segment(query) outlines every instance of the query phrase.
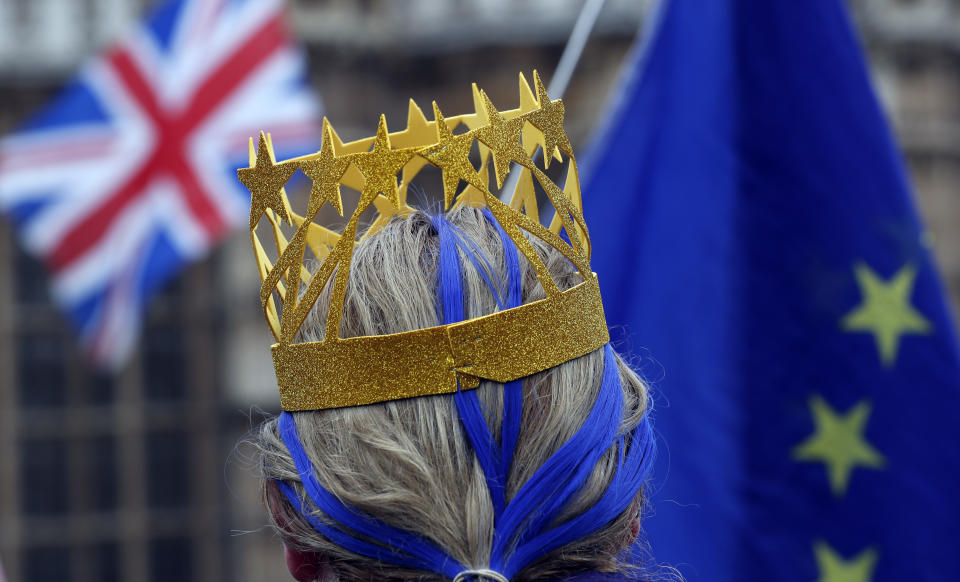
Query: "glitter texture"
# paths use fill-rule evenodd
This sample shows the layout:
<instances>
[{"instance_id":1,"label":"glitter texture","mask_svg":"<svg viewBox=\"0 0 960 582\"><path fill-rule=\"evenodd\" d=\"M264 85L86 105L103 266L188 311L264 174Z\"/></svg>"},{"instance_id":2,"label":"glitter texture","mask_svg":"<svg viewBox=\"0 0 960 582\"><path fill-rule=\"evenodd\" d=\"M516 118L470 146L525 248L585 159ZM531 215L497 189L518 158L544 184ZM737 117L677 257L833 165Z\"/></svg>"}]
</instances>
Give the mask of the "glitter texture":
<instances>
[{"instance_id":1,"label":"glitter texture","mask_svg":"<svg viewBox=\"0 0 960 582\"><path fill-rule=\"evenodd\" d=\"M249 168L238 170L238 178L252 192L258 192L252 198L250 218L250 229L254 230L262 215L269 209L284 219L289 223L289 205L283 187L296 170L298 166L291 164L276 164L272 148L263 132L261 131L255 163Z\"/></svg>"},{"instance_id":2,"label":"glitter texture","mask_svg":"<svg viewBox=\"0 0 960 582\"><path fill-rule=\"evenodd\" d=\"M564 106L560 100L550 100L538 75L534 72L535 93L520 75L520 108L498 112L488 96L473 85L475 113L446 118L434 102L434 121L428 121L419 107L411 100L406 130L390 133L382 115L376 136L344 144L328 121L324 119L322 148L315 154L276 163L269 135L260 134L257 149L250 140L250 167L238 171L240 179L251 191L251 238L262 283L260 295L266 318L277 342L272 348L283 410L294 411L354 406L404 398L447 393L476 387L481 380L507 382L539 372L601 348L609 339L596 275L591 272L589 235L583 218L578 172L570 143L563 129ZM486 206L532 265L548 298L468 321L390 335L343 338L337 337L360 215L372 205L377 215L364 236L373 234L395 215L408 215L407 188L418 172L429 164L442 170L445 208L455 205ZM579 271L585 282L561 292L524 233L537 237L561 252ZM324 342L293 343L298 330L326 286L333 285ZM327 203L342 216L341 184L360 191L360 202L340 233L314 222L317 215ZM313 182L306 217L293 212L283 187L298 168ZM508 205L489 190L488 172L491 162L500 187L513 162L519 165L520 179ZM531 159L537 147L543 148L545 168L553 160L570 160L563 188L559 187ZM539 184L556 211L549 226L540 223L534 184ZM321 263L311 276L302 264L307 247ZM468 157L475 141L480 145L481 167L478 172ZM272 232L265 242L256 232L264 216ZM297 227L289 241L280 229L282 221ZM277 260L272 262L264 244L275 243ZM454 129L463 124L468 130L455 135Z\"/></svg>"},{"instance_id":3,"label":"glitter texture","mask_svg":"<svg viewBox=\"0 0 960 582\"><path fill-rule=\"evenodd\" d=\"M546 299L464 322L389 335L360 337L273 347L273 357L279 385L282 408L287 411L311 410L360 405L412 397L456 392L458 378L463 388L476 387L481 379L504 383L545 370L598 349L609 341L597 280L593 278L562 293L556 299Z\"/></svg>"}]
</instances>

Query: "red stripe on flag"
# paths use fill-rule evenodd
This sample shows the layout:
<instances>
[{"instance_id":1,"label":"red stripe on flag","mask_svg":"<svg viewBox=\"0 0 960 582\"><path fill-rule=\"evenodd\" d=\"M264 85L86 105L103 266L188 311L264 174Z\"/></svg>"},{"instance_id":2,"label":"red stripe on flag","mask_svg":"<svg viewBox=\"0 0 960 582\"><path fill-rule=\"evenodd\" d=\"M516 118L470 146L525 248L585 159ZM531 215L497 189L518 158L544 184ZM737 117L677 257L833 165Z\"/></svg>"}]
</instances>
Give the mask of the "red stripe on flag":
<instances>
[{"instance_id":1,"label":"red stripe on flag","mask_svg":"<svg viewBox=\"0 0 960 582\"><path fill-rule=\"evenodd\" d=\"M59 140L66 145L51 147L45 147L25 148L21 150L10 149L0 153L0 171L22 171L32 166L53 165L62 166L65 162L73 163L87 159L101 157L111 152L115 145L116 139L112 135L89 139L85 138L69 141Z\"/></svg>"},{"instance_id":2,"label":"red stripe on flag","mask_svg":"<svg viewBox=\"0 0 960 582\"><path fill-rule=\"evenodd\" d=\"M122 211L156 178L162 175L178 181L187 206L194 217L205 229L211 239L218 239L228 229L219 211L205 191L186 158L186 138L238 88L248 76L286 43L288 37L280 14L276 14L252 33L249 41L238 48L221 67L214 71L198 89L184 110L170 112L163 110L140 70L124 49L116 50L107 57L127 89L153 123L157 134L153 149L139 168L95 209L66 233L48 255L47 261L55 272L61 269L89 250L101 237Z\"/></svg>"}]
</instances>

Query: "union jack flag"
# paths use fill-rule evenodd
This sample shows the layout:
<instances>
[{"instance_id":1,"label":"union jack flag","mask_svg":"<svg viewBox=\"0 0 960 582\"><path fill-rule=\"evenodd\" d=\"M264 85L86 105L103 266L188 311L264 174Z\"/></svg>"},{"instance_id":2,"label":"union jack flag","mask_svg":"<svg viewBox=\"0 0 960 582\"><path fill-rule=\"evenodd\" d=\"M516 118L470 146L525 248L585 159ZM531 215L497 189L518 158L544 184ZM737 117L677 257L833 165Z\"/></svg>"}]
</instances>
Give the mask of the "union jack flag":
<instances>
[{"instance_id":1,"label":"union jack flag","mask_svg":"<svg viewBox=\"0 0 960 582\"><path fill-rule=\"evenodd\" d=\"M46 263L51 274L54 298L77 328L81 340L95 361L114 368L122 364L135 344L146 301L186 263L204 255L218 240L249 219L249 192L237 181L235 168L247 165L247 138L267 127L289 151L284 156L317 148L320 103L307 84L305 55L289 40L281 0L170 0L161 2L137 29L84 67L54 103L0 142L0 208L16 224L23 247Z\"/></svg>"}]
</instances>

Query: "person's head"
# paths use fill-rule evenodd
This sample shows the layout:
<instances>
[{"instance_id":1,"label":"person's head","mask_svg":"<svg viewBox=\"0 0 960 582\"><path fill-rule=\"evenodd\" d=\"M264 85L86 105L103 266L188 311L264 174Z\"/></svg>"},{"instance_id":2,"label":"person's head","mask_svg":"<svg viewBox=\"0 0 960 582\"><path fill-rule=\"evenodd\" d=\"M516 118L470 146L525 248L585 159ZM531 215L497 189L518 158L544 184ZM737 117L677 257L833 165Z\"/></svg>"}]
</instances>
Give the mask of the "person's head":
<instances>
[{"instance_id":1,"label":"person's head","mask_svg":"<svg viewBox=\"0 0 960 582\"><path fill-rule=\"evenodd\" d=\"M465 570L491 570L512 581L548 580L585 570L614 571L621 567L618 558L637 535L643 483L653 457L653 441L647 418L648 399L645 385L607 344L599 350L506 385L483 381L477 389L358 406L284 414L263 424L257 442L262 455L262 494L272 520L288 551L288 565L297 580L449 580ZM546 295L533 269L488 211L468 207L435 216L417 212L406 218L395 218L377 233L358 243L353 253L340 328L341 338L390 334L471 319L543 299ZM562 291L583 281L579 271L557 251L535 237L528 237ZM298 342L323 340L330 290L316 302L300 331ZM505 337L503 351L516 347Z\"/></svg>"}]
</instances>

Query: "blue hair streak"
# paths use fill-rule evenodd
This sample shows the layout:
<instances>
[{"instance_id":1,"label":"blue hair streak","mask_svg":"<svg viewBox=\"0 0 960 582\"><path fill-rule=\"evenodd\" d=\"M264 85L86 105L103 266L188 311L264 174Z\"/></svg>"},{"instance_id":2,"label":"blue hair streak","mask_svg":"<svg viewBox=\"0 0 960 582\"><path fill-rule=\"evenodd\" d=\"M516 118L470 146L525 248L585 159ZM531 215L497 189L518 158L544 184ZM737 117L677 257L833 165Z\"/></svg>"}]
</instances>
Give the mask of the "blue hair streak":
<instances>
[{"instance_id":1,"label":"blue hair streak","mask_svg":"<svg viewBox=\"0 0 960 582\"><path fill-rule=\"evenodd\" d=\"M494 534L493 555L504 560L503 569L513 565L511 555L515 546L519 547L541 532L566 506L582 488L592 473L597 462L615 442L616 435L622 416L623 396L615 363L605 358L603 379L592 410L576 433L553 454L521 487L507 508L499 528ZM579 530L571 540L583 537L585 531Z\"/></svg>"},{"instance_id":2,"label":"blue hair streak","mask_svg":"<svg viewBox=\"0 0 960 582\"><path fill-rule=\"evenodd\" d=\"M529 480L508 506L508 513L515 508L518 519L528 518L528 523L518 535L519 541L500 571L509 578L544 555L603 527L628 508L635 498L652 466L655 454L653 434L647 415L631 432L627 443L624 435L616 436L622 413L622 389L615 356L608 343L604 349L604 374L594 408L578 432L553 455ZM598 502L582 514L564 523L545 529L582 488L599 459L612 445L617 447L619 457L616 471L604 494ZM555 487L544 503L537 507L537 497L553 479L561 480L572 464L577 464L581 465L573 470L574 476L561 487ZM614 408L616 416L596 412L605 407Z\"/></svg>"},{"instance_id":3,"label":"blue hair streak","mask_svg":"<svg viewBox=\"0 0 960 582\"><path fill-rule=\"evenodd\" d=\"M307 512L288 483L279 483L280 488L287 498L317 531L335 543L356 553L385 562L418 569L436 572L452 578L465 569L463 565L451 557L434 543L413 533L396 528L344 504L322 486L317 479L311 462L301 444L292 413L284 411L279 415L278 426L281 437L294 462L307 495L316 507L332 520L330 525ZM383 547L360 538L356 534L382 542Z\"/></svg>"},{"instance_id":4,"label":"blue hair streak","mask_svg":"<svg viewBox=\"0 0 960 582\"><path fill-rule=\"evenodd\" d=\"M622 385L614 352L609 344L604 349L604 370L595 404L580 429L526 482L509 502L505 498L505 486L517 441L522 413L521 380L505 384L503 422L499 447L493 438L475 391L457 391L456 400L462 425L476 453L490 490L495 513L495 528L490 567L509 578L546 554L603 527L627 509L634 500L652 466L654 455L654 442L649 422L646 416L629 435L618 435L624 405ZM435 216L432 221L440 241L438 296L442 324L464 320L461 251L486 282L501 309L522 305L519 256L515 245L489 211L484 209L484 216L496 229L503 245L507 273L505 290L486 274L492 272L486 258L473 242L442 216ZM551 524L583 488L599 460L614 446L619 456L615 474L601 499L584 513L562 524Z\"/></svg>"},{"instance_id":5,"label":"blue hair streak","mask_svg":"<svg viewBox=\"0 0 960 582\"><path fill-rule=\"evenodd\" d=\"M439 246L438 291L441 323L446 324L462 321L466 316L463 303L463 295L461 249L480 273L493 273L486 261L465 242L466 237L442 215L436 215L431 221L438 234ZM506 475L503 470L502 455L483 413L482 405L475 391L458 390L454 396L461 423L476 454L489 489L494 509L495 523L502 513L506 503L505 497ZM496 286L491 278L484 279L498 301L502 305Z\"/></svg>"},{"instance_id":6,"label":"blue hair streak","mask_svg":"<svg viewBox=\"0 0 960 582\"><path fill-rule=\"evenodd\" d=\"M504 385L503 400L504 406L501 433L501 450L499 472L506 483L519 435L522 416L522 382L518 379ZM513 242L493 216L489 208L483 208L483 214L486 220L495 227L503 247L507 274L506 281L506 308L512 308L522 305L522 278L520 267L518 250ZM501 515L497 514L497 522Z\"/></svg>"}]
</instances>

